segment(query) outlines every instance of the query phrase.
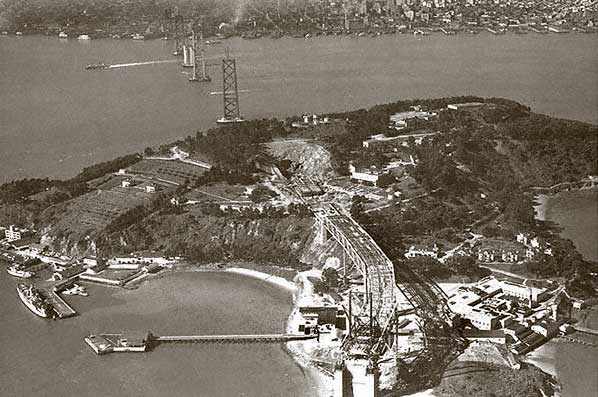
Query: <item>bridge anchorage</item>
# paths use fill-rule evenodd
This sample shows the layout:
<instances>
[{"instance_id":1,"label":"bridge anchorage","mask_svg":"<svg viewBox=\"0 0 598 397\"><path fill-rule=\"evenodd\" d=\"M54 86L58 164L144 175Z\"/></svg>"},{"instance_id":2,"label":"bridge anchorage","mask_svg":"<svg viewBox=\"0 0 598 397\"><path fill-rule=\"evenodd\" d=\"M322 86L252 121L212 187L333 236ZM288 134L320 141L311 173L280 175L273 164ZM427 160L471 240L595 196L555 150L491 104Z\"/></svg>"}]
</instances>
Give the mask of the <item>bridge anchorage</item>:
<instances>
[{"instance_id":1,"label":"bridge anchorage","mask_svg":"<svg viewBox=\"0 0 598 397\"><path fill-rule=\"evenodd\" d=\"M406 390L411 388L418 389L437 383L445 367L465 349L466 341L450 326L453 316L446 303L446 295L434 282L414 272L402 263L395 266L366 231L341 208L333 204L327 204L322 207L312 209L316 219L315 242L322 244L332 241L341 248L343 257L340 269L345 290L339 292L344 296L342 306L348 314L348 330L341 344L341 357L335 362L337 374L343 374L344 368L353 366L358 361L368 361L366 372L371 379L372 390L368 395L377 395L377 379L380 363L394 359L399 369L399 386ZM408 346L406 335L419 336L421 340L420 347L414 351ZM418 326L408 332L402 329L407 321ZM363 281L359 283L347 283L348 278Z\"/></svg>"}]
</instances>

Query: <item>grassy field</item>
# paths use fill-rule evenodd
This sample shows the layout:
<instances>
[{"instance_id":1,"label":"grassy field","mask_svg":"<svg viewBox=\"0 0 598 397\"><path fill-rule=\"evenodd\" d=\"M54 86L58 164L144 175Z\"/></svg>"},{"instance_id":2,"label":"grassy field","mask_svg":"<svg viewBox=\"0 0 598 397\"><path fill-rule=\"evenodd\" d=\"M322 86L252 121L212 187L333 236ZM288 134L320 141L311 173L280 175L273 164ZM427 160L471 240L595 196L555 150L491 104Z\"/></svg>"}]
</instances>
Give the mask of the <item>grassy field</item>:
<instances>
[{"instance_id":1,"label":"grassy field","mask_svg":"<svg viewBox=\"0 0 598 397\"><path fill-rule=\"evenodd\" d=\"M184 183L186 179L191 182L195 181L208 170L207 169L197 166L179 161L159 160L151 160L145 159L130 167L128 171L131 173L139 174L150 177L157 178L180 184Z\"/></svg>"},{"instance_id":2,"label":"grassy field","mask_svg":"<svg viewBox=\"0 0 598 397\"><path fill-rule=\"evenodd\" d=\"M149 203L153 194L137 189L116 187L110 190L99 190L88 193L73 200L61 216L58 222L54 225L54 229L66 232L66 234L81 235L104 228L114 219L128 210L139 205Z\"/></svg>"}]
</instances>

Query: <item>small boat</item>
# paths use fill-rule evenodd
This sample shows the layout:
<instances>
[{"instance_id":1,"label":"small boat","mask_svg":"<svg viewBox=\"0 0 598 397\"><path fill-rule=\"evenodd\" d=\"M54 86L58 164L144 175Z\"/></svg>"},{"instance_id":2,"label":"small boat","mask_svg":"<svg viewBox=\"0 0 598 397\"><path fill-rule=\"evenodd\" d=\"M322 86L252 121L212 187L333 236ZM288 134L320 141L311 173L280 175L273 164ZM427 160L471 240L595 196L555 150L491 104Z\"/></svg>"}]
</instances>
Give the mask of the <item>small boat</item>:
<instances>
[{"instance_id":1,"label":"small boat","mask_svg":"<svg viewBox=\"0 0 598 397\"><path fill-rule=\"evenodd\" d=\"M111 65L100 62L102 63L94 64L90 64L86 65L85 69L88 70L101 70L109 68Z\"/></svg>"},{"instance_id":2,"label":"small boat","mask_svg":"<svg viewBox=\"0 0 598 397\"><path fill-rule=\"evenodd\" d=\"M18 265L14 265L7 268L7 273L13 276L21 278L29 278L35 275L31 272L25 270Z\"/></svg>"},{"instance_id":3,"label":"small boat","mask_svg":"<svg viewBox=\"0 0 598 397\"><path fill-rule=\"evenodd\" d=\"M88 294L85 289L85 288L77 284L74 284L72 288L65 289L63 292L66 295L73 295L88 296Z\"/></svg>"},{"instance_id":4,"label":"small boat","mask_svg":"<svg viewBox=\"0 0 598 397\"><path fill-rule=\"evenodd\" d=\"M221 44L221 41L219 40L207 40L206 39L205 44L211 46L209 45L214 45Z\"/></svg>"},{"instance_id":5,"label":"small boat","mask_svg":"<svg viewBox=\"0 0 598 397\"><path fill-rule=\"evenodd\" d=\"M131 36L131 38L134 40L145 40L145 37L142 35L138 33L136 33Z\"/></svg>"},{"instance_id":6,"label":"small boat","mask_svg":"<svg viewBox=\"0 0 598 397\"><path fill-rule=\"evenodd\" d=\"M89 40L91 39L89 35L85 34L82 34L77 37L78 40Z\"/></svg>"},{"instance_id":7,"label":"small boat","mask_svg":"<svg viewBox=\"0 0 598 397\"><path fill-rule=\"evenodd\" d=\"M67 34L64 32L60 32L58 35L59 38L64 39L68 38L68 34Z\"/></svg>"},{"instance_id":8,"label":"small boat","mask_svg":"<svg viewBox=\"0 0 598 397\"><path fill-rule=\"evenodd\" d=\"M14 34L16 34L16 36L21 36L24 34L22 32L18 31Z\"/></svg>"}]
</instances>

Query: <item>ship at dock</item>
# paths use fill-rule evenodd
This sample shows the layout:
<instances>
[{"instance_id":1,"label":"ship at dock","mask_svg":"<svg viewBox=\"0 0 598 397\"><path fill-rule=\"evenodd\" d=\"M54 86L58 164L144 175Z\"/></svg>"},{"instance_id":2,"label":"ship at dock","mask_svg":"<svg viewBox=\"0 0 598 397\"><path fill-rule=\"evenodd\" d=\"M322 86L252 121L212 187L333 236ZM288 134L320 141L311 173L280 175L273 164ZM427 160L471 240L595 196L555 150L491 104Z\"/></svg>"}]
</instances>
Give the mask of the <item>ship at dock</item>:
<instances>
[{"instance_id":1,"label":"ship at dock","mask_svg":"<svg viewBox=\"0 0 598 397\"><path fill-rule=\"evenodd\" d=\"M21 300L32 312L41 317L47 318L51 316L52 311L52 307L46 302L44 298L36 288L32 285L18 284L17 289L18 295Z\"/></svg>"}]
</instances>

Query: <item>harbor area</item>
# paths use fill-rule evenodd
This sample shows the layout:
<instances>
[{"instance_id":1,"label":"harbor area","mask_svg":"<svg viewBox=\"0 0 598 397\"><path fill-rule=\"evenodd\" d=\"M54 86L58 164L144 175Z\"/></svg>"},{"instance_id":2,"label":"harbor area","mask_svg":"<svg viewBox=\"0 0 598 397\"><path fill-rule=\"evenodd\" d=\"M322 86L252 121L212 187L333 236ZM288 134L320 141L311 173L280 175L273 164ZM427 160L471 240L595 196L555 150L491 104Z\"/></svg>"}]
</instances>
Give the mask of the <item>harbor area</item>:
<instances>
[{"instance_id":1,"label":"harbor area","mask_svg":"<svg viewBox=\"0 0 598 397\"><path fill-rule=\"evenodd\" d=\"M149 276L158 272L172 264L173 260L151 253L140 253L127 257L113 257L108 259L92 257L72 258L61 256L51 252L41 253L41 249L29 246L25 248L11 250L4 246L0 249L1 261L7 263L6 273L16 278L27 280L22 286L36 296L44 310L37 311L32 309L33 313L46 318L64 319L77 315L77 311L67 302L64 296L69 295L89 296L85 287L82 283L98 284L112 287L133 288L140 282ZM26 306L32 308L28 304L30 299L20 295L21 299Z\"/></svg>"},{"instance_id":2,"label":"harbor area","mask_svg":"<svg viewBox=\"0 0 598 397\"><path fill-rule=\"evenodd\" d=\"M86 343L97 355L101 355L116 352L145 352L151 350L159 344L164 343L238 343L242 344L255 343L284 343L288 342L312 339L317 339L318 335L312 334L308 335L304 334L257 334L253 335L249 334L211 335L187 335L161 336L155 335L149 332L107 333L88 336L84 339Z\"/></svg>"}]
</instances>

